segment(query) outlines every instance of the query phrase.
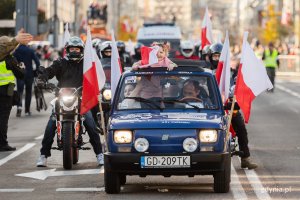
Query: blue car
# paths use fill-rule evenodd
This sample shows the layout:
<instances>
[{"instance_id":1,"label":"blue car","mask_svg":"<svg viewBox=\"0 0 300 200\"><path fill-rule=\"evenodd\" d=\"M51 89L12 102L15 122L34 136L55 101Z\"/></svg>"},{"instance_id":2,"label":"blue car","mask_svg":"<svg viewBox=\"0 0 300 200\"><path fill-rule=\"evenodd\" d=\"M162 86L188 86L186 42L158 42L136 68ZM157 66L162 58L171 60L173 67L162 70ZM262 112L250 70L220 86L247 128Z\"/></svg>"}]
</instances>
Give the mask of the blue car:
<instances>
[{"instance_id":1,"label":"blue car","mask_svg":"<svg viewBox=\"0 0 300 200\"><path fill-rule=\"evenodd\" d=\"M214 191L218 193L225 193L229 191L231 166L230 139L226 134L227 120L222 103L221 96L215 79L210 70L204 68L205 64L201 62L186 62L181 63L173 71L168 71L164 68L151 68L135 71L129 71L122 74L112 105L111 114L108 123L108 130L106 137L107 151L104 155L104 177L106 193L113 194L120 192L120 186L126 184L126 175L136 175L143 177L150 175L161 175L168 177L175 175L183 175L191 177L198 175L214 175Z\"/></svg>"}]
</instances>

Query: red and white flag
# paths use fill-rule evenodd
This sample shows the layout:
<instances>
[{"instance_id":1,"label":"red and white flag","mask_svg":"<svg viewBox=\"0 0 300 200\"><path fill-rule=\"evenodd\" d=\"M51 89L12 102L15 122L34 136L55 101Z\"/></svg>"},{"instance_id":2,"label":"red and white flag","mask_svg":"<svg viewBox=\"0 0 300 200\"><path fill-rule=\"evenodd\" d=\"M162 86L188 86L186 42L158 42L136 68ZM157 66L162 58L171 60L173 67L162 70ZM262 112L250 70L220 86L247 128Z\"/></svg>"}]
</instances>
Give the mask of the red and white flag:
<instances>
[{"instance_id":1,"label":"red and white flag","mask_svg":"<svg viewBox=\"0 0 300 200\"><path fill-rule=\"evenodd\" d=\"M149 66L153 64L158 63L157 53L159 49L159 46L155 46L149 47L144 46L142 47L141 48L141 65L144 66Z\"/></svg>"},{"instance_id":2,"label":"red and white flag","mask_svg":"<svg viewBox=\"0 0 300 200\"><path fill-rule=\"evenodd\" d=\"M69 41L70 37L69 28L68 27L68 23L66 23L65 26L65 28L63 40L63 44L65 48L66 43ZM66 54L66 49L64 48L63 55L63 58Z\"/></svg>"},{"instance_id":3,"label":"red and white flag","mask_svg":"<svg viewBox=\"0 0 300 200\"><path fill-rule=\"evenodd\" d=\"M98 101L98 96L105 83L106 78L105 75L102 65L92 46L91 34L89 28L87 31L87 38L85 47L84 52L84 56L83 77L83 83L82 98L80 114L84 114L87 112L92 108L97 105Z\"/></svg>"},{"instance_id":4,"label":"red and white flag","mask_svg":"<svg viewBox=\"0 0 300 200\"><path fill-rule=\"evenodd\" d=\"M216 78L222 98L223 102L225 102L228 98L230 90L230 78L231 74L230 73L230 46L228 34L228 31L226 31L226 35L224 43L220 57L216 71Z\"/></svg>"},{"instance_id":5,"label":"red and white flag","mask_svg":"<svg viewBox=\"0 0 300 200\"><path fill-rule=\"evenodd\" d=\"M111 64L111 101L113 101L114 95L120 78L122 73L122 67L120 61L120 59L114 35L114 31L111 32L112 42L112 47Z\"/></svg>"},{"instance_id":6,"label":"red and white flag","mask_svg":"<svg viewBox=\"0 0 300 200\"><path fill-rule=\"evenodd\" d=\"M212 26L208 10L208 7L206 7L206 9L204 17L202 24L201 33L201 49L203 49L206 45L210 45L214 42L213 41Z\"/></svg>"},{"instance_id":7,"label":"red and white flag","mask_svg":"<svg viewBox=\"0 0 300 200\"><path fill-rule=\"evenodd\" d=\"M244 34L241 60L238 72L238 75L235 90L236 99L245 116L245 122L248 123L250 116L251 106L252 102L255 98L257 96L264 91L268 89L272 89L273 86L266 72L265 66L262 61L257 58L253 50L247 40L248 32L245 32Z\"/></svg>"}]
</instances>

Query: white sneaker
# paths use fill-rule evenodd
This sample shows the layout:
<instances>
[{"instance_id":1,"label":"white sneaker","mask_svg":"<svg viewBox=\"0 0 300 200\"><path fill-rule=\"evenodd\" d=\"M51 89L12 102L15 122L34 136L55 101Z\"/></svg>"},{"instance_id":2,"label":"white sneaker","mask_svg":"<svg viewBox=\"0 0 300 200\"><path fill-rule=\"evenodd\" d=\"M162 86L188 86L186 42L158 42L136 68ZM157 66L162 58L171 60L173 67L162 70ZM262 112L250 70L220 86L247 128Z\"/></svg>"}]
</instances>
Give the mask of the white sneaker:
<instances>
[{"instance_id":1,"label":"white sneaker","mask_svg":"<svg viewBox=\"0 0 300 200\"><path fill-rule=\"evenodd\" d=\"M47 167L47 159L45 155L40 155L37 162L36 166L39 167Z\"/></svg>"},{"instance_id":2,"label":"white sneaker","mask_svg":"<svg viewBox=\"0 0 300 200\"><path fill-rule=\"evenodd\" d=\"M97 161L99 165L104 165L104 157L103 153L101 153L97 155Z\"/></svg>"}]
</instances>

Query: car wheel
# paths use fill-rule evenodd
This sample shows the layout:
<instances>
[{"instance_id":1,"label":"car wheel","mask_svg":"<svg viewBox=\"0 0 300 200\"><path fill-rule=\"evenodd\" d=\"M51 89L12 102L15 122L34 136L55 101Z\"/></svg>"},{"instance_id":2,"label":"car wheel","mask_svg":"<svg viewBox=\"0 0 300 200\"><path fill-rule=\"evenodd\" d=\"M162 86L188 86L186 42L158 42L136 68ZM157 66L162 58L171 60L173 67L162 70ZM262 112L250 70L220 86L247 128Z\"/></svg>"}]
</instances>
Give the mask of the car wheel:
<instances>
[{"instance_id":1,"label":"car wheel","mask_svg":"<svg viewBox=\"0 0 300 200\"><path fill-rule=\"evenodd\" d=\"M215 173L214 176L214 191L217 193L226 193L228 192L230 188L231 172L231 156L229 156L228 159L225 160L224 166L224 170L220 172Z\"/></svg>"}]
</instances>

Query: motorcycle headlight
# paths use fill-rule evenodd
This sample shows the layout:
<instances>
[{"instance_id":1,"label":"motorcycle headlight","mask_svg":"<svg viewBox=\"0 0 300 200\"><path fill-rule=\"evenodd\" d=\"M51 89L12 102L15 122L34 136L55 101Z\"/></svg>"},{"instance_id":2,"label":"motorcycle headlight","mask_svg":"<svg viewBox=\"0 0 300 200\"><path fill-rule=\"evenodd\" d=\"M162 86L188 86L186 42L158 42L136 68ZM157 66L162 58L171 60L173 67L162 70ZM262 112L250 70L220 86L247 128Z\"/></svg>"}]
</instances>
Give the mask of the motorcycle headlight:
<instances>
[{"instance_id":1,"label":"motorcycle headlight","mask_svg":"<svg viewBox=\"0 0 300 200\"><path fill-rule=\"evenodd\" d=\"M104 99L108 101L111 100L111 89L105 89L102 93Z\"/></svg>"},{"instance_id":2,"label":"motorcycle headlight","mask_svg":"<svg viewBox=\"0 0 300 200\"><path fill-rule=\"evenodd\" d=\"M122 144L131 143L132 141L132 131L128 130L118 130L114 132L114 139L115 143Z\"/></svg>"},{"instance_id":3,"label":"motorcycle headlight","mask_svg":"<svg viewBox=\"0 0 300 200\"><path fill-rule=\"evenodd\" d=\"M212 143L216 142L218 137L217 132L217 130L202 130L199 132L199 136L200 142L207 143Z\"/></svg>"},{"instance_id":4,"label":"motorcycle headlight","mask_svg":"<svg viewBox=\"0 0 300 200\"><path fill-rule=\"evenodd\" d=\"M63 96L62 98L63 102L69 102L73 101L75 97L73 96Z\"/></svg>"},{"instance_id":5,"label":"motorcycle headlight","mask_svg":"<svg viewBox=\"0 0 300 200\"><path fill-rule=\"evenodd\" d=\"M192 138L186 138L183 142L183 147L185 151L189 152L193 152L197 149L198 145L198 143L196 139Z\"/></svg>"}]
</instances>

